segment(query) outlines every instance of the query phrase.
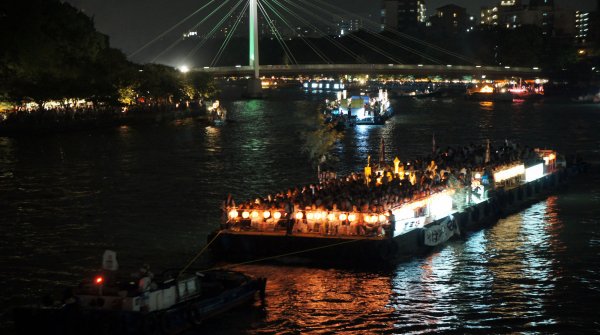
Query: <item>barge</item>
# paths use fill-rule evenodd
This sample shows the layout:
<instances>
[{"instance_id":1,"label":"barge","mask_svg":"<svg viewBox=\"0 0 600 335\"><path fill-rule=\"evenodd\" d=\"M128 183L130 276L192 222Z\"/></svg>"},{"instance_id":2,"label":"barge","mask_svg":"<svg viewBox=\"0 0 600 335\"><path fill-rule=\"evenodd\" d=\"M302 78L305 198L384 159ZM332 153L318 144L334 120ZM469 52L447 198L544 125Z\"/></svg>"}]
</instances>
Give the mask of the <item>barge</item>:
<instances>
[{"instance_id":1,"label":"barge","mask_svg":"<svg viewBox=\"0 0 600 335\"><path fill-rule=\"evenodd\" d=\"M446 166L438 168L435 160L428 164L421 162L422 170L415 167L419 162L403 164L396 158L392 167L366 165L364 172L345 179L342 183L365 183L359 189L384 195L372 198L368 206L324 206L323 203L309 206L280 202L283 206L279 208L273 202L267 207L255 203L236 206L230 203L225 206L227 219L210 237L212 250L217 257L235 261L285 259L283 260L376 265L396 263L415 255L424 254L454 238L482 228L543 198L566 183L569 174L565 162L555 151L532 149L526 157L495 162L490 159L490 146L488 141L484 163L469 169L456 169ZM429 189L424 191L417 180L441 175L442 180L431 179ZM296 199L321 187L328 188L322 183L303 189ZM333 183L339 192L345 192L339 183ZM392 202L384 189L391 190ZM399 200L394 186L401 190ZM442 158L447 152L437 156ZM382 198L387 202L382 206ZM415 187L420 191L412 192Z\"/></svg>"}]
</instances>

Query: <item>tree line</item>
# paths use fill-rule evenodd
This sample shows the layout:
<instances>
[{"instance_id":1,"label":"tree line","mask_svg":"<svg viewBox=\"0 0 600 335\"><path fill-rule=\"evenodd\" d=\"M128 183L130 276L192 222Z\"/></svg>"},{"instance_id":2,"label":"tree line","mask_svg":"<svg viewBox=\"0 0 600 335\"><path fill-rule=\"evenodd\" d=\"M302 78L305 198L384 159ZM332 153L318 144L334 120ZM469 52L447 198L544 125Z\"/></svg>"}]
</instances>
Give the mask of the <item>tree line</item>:
<instances>
[{"instance_id":1,"label":"tree line","mask_svg":"<svg viewBox=\"0 0 600 335\"><path fill-rule=\"evenodd\" d=\"M171 67L157 64L148 64L142 65L131 63L121 51L110 47L108 36L96 31L93 20L69 4L56 0L7 0L0 3L0 78L0 101L6 101L18 104L31 101L41 104L50 100L81 99L111 105L127 105L139 103L156 104L195 99L209 96L215 92L212 78L204 74L196 73L183 74Z\"/></svg>"}]
</instances>

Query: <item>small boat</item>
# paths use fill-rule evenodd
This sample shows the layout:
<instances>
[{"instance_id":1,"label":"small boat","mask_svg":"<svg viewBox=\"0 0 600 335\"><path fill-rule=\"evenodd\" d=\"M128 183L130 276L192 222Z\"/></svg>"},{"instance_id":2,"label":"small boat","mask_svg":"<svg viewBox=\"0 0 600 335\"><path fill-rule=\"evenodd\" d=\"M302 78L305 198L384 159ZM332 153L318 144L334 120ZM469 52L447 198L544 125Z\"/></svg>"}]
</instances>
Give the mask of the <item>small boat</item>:
<instances>
[{"instance_id":1,"label":"small boat","mask_svg":"<svg viewBox=\"0 0 600 335\"><path fill-rule=\"evenodd\" d=\"M116 264L116 254L108 249L105 253L104 271L95 277L83 281L79 286L66 290L61 300L54 301L50 298L46 298L37 305L19 307L13 310L17 334L175 334L180 333L200 324L206 319L253 300L258 292L263 300L266 282L266 278L253 278L240 272L221 270L187 273L168 271L155 278L147 266L142 267L136 276L138 281L119 277L110 264Z\"/></svg>"}]
</instances>

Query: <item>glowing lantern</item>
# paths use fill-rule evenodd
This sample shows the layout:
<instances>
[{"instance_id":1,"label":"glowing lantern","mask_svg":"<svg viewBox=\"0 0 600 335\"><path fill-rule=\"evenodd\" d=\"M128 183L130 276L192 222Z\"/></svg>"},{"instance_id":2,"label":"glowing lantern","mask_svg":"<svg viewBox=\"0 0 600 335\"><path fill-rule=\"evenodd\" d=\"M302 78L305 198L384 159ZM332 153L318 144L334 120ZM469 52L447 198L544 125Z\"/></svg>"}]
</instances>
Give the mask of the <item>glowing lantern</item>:
<instances>
[{"instance_id":1,"label":"glowing lantern","mask_svg":"<svg viewBox=\"0 0 600 335\"><path fill-rule=\"evenodd\" d=\"M348 216L348 220L351 222L355 221L356 219L356 215L352 213L353 214L349 214Z\"/></svg>"},{"instance_id":2,"label":"glowing lantern","mask_svg":"<svg viewBox=\"0 0 600 335\"><path fill-rule=\"evenodd\" d=\"M263 213L263 217L266 219L268 219L271 215L272 214L268 211L264 211Z\"/></svg>"},{"instance_id":3,"label":"glowing lantern","mask_svg":"<svg viewBox=\"0 0 600 335\"><path fill-rule=\"evenodd\" d=\"M251 214L251 217L254 219L258 218L259 215L257 211L253 211Z\"/></svg>"},{"instance_id":4,"label":"glowing lantern","mask_svg":"<svg viewBox=\"0 0 600 335\"><path fill-rule=\"evenodd\" d=\"M343 213L339 215L339 219L340 221L344 221L349 217L345 214Z\"/></svg>"},{"instance_id":5,"label":"glowing lantern","mask_svg":"<svg viewBox=\"0 0 600 335\"><path fill-rule=\"evenodd\" d=\"M281 218L281 213L279 212L274 212L273 216L275 220L276 219L277 220Z\"/></svg>"},{"instance_id":6,"label":"glowing lantern","mask_svg":"<svg viewBox=\"0 0 600 335\"><path fill-rule=\"evenodd\" d=\"M103 284L104 280L105 279L101 276L97 276L94 280L94 282L96 285L100 285Z\"/></svg>"},{"instance_id":7,"label":"glowing lantern","mask_svg":"<svg viewBox=\"0 0 600 335\"><path fill-rule=\"evenodd\" d=\"M301 220L303 217L303 213L301 212L297 212L299 213L296 213L295 217L297 220Z\"/></svg>"},{"instance_id":8,"label":"glowing lantern","mask_svg":"<svg viewBox=\"0 0 600 335\"><path fill-rule=\"evenodd\" d=\"M335 220L335 215L336 214L330 213L327 217L329 221L331 221Z\"/></svg>"},{"instance_id":9,"label":"glowing lantern","mask_svg":"<svg viewBox=\"0 0 600 335\"><path fill-rule=\"evenodd\" d=\"M386 216L382 214L380 214L379 217L379 221L381 222L385 222L386 220Z\"/></svg>"},{"instance_id":10,"label":"glowing lantern","mask_svg":"<svg viewBox=\"0 0 600 335\"><path fill-rule=\"evenodd\" d=\"M229 212L229 216L232 218L236 218L238 215L238 211L234 209Z\"/></svg>"},{"instance_id":11,"label":"glowing lantern","mask_svg":"<svg viewBox=\"0 0 600 335\"><path fill-rule=\"evenodd\" d=\"M321 219L322 217L322 216L321 212L318 212L314 213L314 219L317 220Z\"/></svg>"},{"instance_id":12,"label":"glowing lantern","mask_svg":"<svg viewBox=\"0 0 600 335\"><path fill-rule=\"evenodd\" d=\"M245 219L249 218L250 214L249 212L245 211L242 213L242 217Z\"/></svg>"},{"instance_id":13,"label":"glowing lantern","mask_svg":"<svg viewBox=\"0 0 600 335\"><path fill-rule=\"evenodd\" d=\"M480 90L480 93L493 93L493 88L487 85L483 86Z\"/></svg>"},{"instance_id":14,"label":"glowing lantern","mask_svg":"<svg viewBox=\"0 0 600 335\"><path fill-rule=\"evenodd\" d=\"M306 215L306 217L308 220L312 220L314 218L314 214L312 212L308 212Z\"/></svg>"}]
</instances>

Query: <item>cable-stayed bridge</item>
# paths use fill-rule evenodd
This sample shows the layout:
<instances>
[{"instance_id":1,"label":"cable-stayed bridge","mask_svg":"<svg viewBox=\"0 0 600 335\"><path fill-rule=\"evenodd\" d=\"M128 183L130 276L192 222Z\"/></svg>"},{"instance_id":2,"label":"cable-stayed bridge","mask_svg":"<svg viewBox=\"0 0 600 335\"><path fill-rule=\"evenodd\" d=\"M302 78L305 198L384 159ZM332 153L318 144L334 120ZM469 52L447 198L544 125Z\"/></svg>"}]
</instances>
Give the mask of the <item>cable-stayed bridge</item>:
<instances>
[{"instance_id":1,"label":"cable-stayed bridge","mask_svg":"<svg viewBox=\"0 0 600 335\"><path fill-rule=\"evenodd\" d=\"M328 75L345 74L383 74L474 76L492 79L514 76L535 77L542 71L536 67L517 67L486 65L480 61L399 31L388 29L383 31L380 23L328 3L327 0L206 0L202 6L155 38L139 48L128 56L134 57L150 47L175 35L174 42L156 51L155 55L146 61L159 62L170 53L180 53L176 57L180 65L192 64L192 70L209 73L218 76L254 77L279 75L320 74ZM259 22L266 26L284 56L286 64L260 64ZM247 20L247 25L248 65L224 64L220 61L233 40L240 42L239 32ZM331 18L333 12L349 18L361 20L363 24L360 33L341 36L332 35L327 28L340 29ZM181 31L201 31L201 36L189 49L181 50ZM223 39L214 56L207 55L210 43L214 43L216 35L222 35ZM297 31L298 26L306 27L320 36L319 40ZM294 31L294 43L286 32ZM302 55L312 54L311 60L302 59ZM199 63L197 57L200 53L205 60ZM241 52L238 44L236 52ZM369 57L375 58L377 62L372 61Z\"/></svg>"}]
</instances>

